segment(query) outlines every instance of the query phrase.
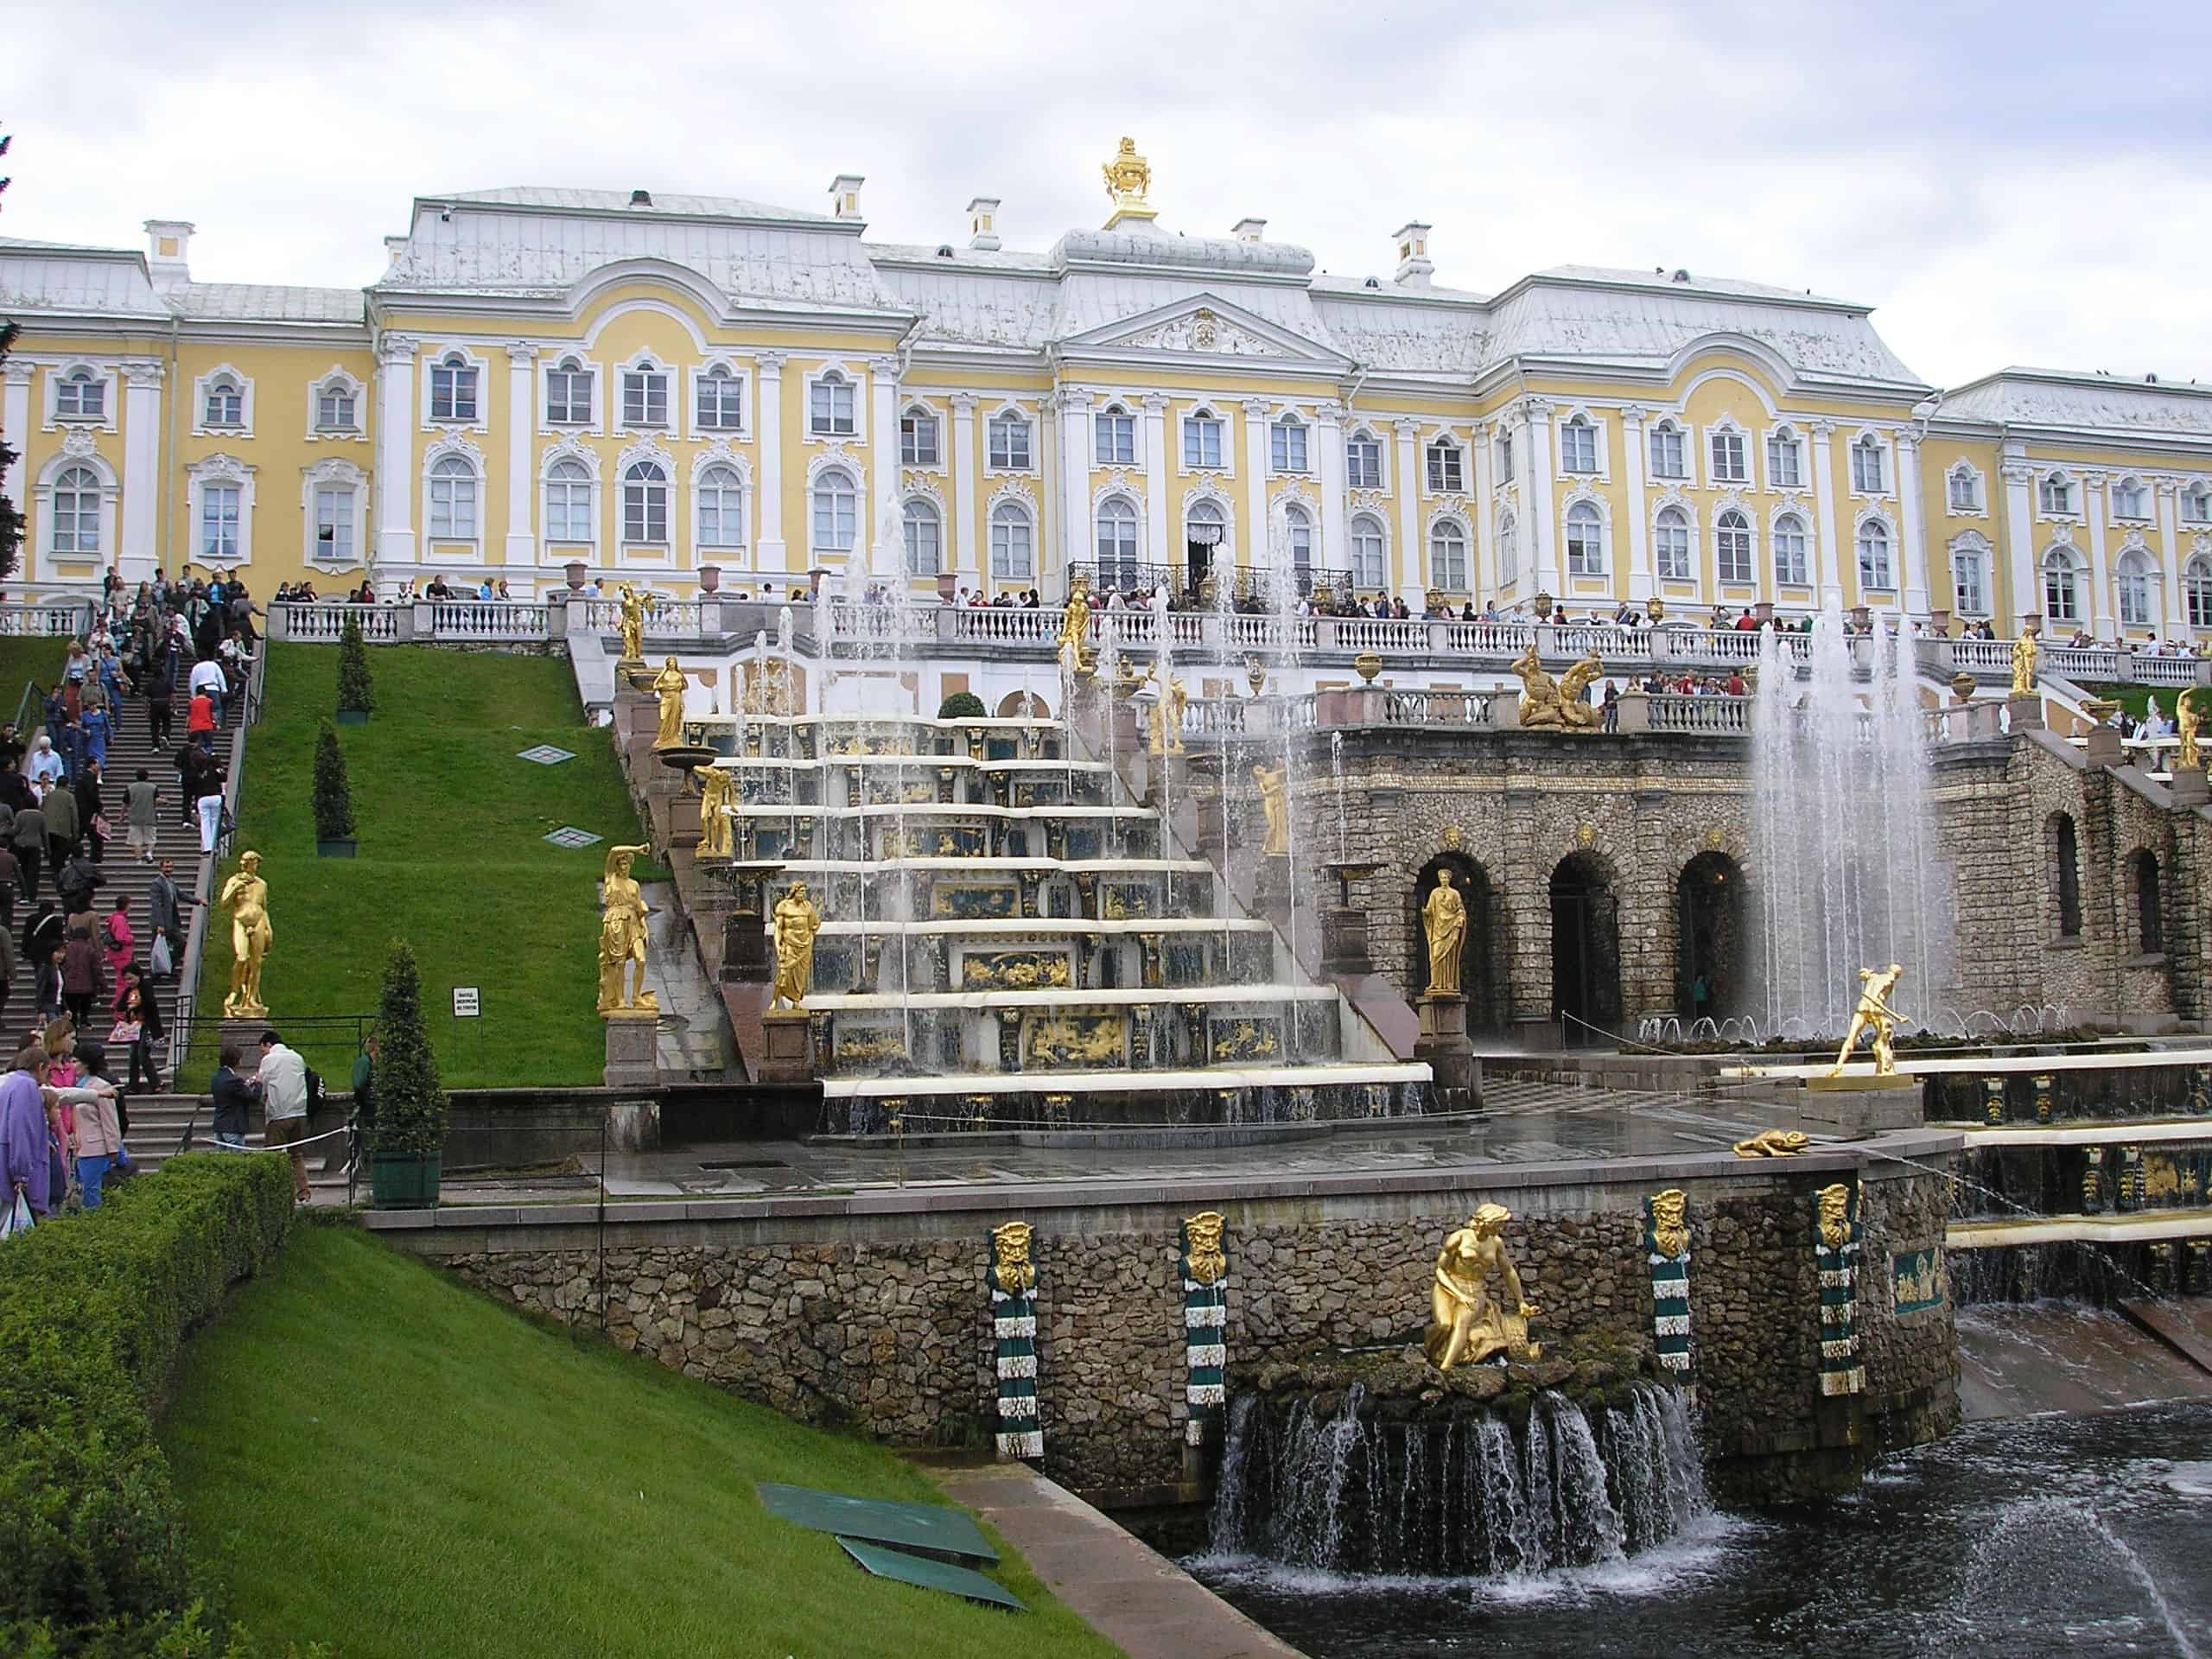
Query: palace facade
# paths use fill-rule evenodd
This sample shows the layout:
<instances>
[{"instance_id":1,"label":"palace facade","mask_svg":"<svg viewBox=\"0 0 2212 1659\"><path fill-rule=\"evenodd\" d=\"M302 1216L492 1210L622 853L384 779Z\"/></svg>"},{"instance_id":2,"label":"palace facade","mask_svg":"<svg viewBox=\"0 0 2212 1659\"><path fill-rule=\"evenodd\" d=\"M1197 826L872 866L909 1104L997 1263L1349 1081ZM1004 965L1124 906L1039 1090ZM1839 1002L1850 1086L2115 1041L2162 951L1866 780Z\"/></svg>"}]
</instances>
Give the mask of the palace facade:
<instances>
[{"instance_id":1,"label":"palace facade","mask_svg":"<svg viewBox=\"0 0 2212 1659\"><path fill-rule=\"evenodd\" d=\"M1865 305L1691 271L1554 268L1488 296L1436 283L1422 222L1399 228L1389 276L1334 277L1250 218L1221 238L1165 230L1145 197L1150 175L1128 145L1109 169L1111 217L1037 255L1000 247L994 199L973 200L957 245L870 242L855 175L836 180L826 214L715 197L523 188L418 198L378 279L358 290L195 282L188 223L149 219L144 251L0 239L0 311L23 326L0 390L0 427L22 454L4 487L28 512L23 585L38 594L187 564L246 570L255 587L504 579L518 597L546 591L574 565L677 593L753 590L905 568L918 588L1060 591L1072 569L1131 586L1288 560L1344 589L1528 612L1541 594L1571 609L1867 607L1946 623L2042 613L2056 632L2212 638L2212 389L2073 372L2007 369L1950 391L1925 385L1880 339Z\"/></svg>"}]
</instances>

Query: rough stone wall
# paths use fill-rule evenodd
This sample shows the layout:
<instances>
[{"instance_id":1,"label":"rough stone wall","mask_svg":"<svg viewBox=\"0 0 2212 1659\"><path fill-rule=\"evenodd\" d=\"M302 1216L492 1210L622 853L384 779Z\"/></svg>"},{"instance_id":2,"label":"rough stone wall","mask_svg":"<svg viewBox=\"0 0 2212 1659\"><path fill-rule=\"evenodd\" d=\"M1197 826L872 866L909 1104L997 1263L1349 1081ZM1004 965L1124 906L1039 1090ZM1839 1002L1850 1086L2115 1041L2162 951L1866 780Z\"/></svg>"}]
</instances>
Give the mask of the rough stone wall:
<instances>
[{"instance_id":1,"label":"rough stone wall","mask_svg":"<svg viewBox=\"0 0 2212 1659\"><path fill-rule=\"evenodd\" d=\"M728 1243L621 1242L607 1254L607 1331L617 1344L805 1421L849 1425L894 1442L988 1444L995 1426L984 1237L861 1237L853 1224L821 1217L812 1242ZM1039 1389L1049 1471L1083 1490L1130 1492L1171 1484L1183 1474L1185 1355L1174 1212L1158 1208L1033 1211L1039 1280ZM1709 1450L1718 1459L1770 1462L1828 1445L1819 1414L1817 1300L1812 1251L1812 1189L1835 1176L1808 1173L1691 1184L1693 1334ZM1435 1251L1478 1195L1438 1192L1391 1205L1388 1215L1329 1214L1322 1205L1224 1204L1230 1275L1225 1338L1232 1371L1334 1347L1420 1338ZM1638 1189L1535 1188L1492 1193L1516 1209L1507 1241L1541 1313L1538 1332L1556 1340L1592 1332L1640 1348L1649 1343L1652 1307ZM1948 1312L1885 1327L1870 1363L1870 1411L1898 1420L1903 1444L1956 1421ZM525 1307L586 1325L599 1322L598 1257L588 1248L457 1254L447 1262L474 1284ZM1867 1262L1941 1240L1943 1179L1934 1173L1869 1182ZM1931 1389L1936 1404L1910 1422L1897 1414ZM1886 1295L1886 1277L1869 1272L1862 1306ZM1796 1490L1786 1472L1760 1490Z\"/></svg>"}]
</instances>

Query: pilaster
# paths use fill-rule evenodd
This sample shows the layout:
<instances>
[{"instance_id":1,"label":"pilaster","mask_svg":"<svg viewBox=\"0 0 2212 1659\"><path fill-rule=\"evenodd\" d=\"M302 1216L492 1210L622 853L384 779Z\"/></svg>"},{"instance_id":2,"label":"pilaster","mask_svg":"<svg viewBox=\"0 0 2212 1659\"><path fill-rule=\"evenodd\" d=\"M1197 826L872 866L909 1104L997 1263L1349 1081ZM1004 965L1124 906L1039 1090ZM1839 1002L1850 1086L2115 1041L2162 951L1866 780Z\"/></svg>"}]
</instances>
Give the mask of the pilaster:
<instances>
[{"instance_id":1,"label":"pilaster","mask_svg":"<svg viewBox=\"0 0 2212 1659\"><path fill-rule=\"evenodd\" d=\"M506 415L509 423L508 479L504 562L508 568L532 566L537 563L532 509L534 479L531 460L531 437L535 423L537 346L531 341L518 340L505 343L510 365Z\"/></svg>"},{"instance_id":2,"label":"pilaster","mask_svg":"<svg viewBox=\"0 0 2212 1659\"><path fill-rule=\"evenodd\" d=\"M759 470L757 570L763 574L790 570L783 526L784 497L782 470L784 426L782 410L783 373L786 354L764 352L755 358Z\"/></svg>"},{"instance_id":3,"label":"pilaster","mask_svg":"<svg viewBox=\"0 0 2212 1659\"><path fill-rule=\"evenodd\" d=\"M1815 581L1822 607L1841 605L1842 596L1835 493L1834 446L1834 422L1822 419L1809 422L1818 536L1810 575Z\"/></svg>"},{"instance_id":4,"label":"pilaster","mask_svg":"<svg viewBox=\"0 0 2212 1659\"><path fill-rule=\"evenodd\" d=\"M1094 557L1090 488L1090 456L1089 410L1092 401L1088 391L1069 390L1061 391L1058 400L1064 534L1061 563L1064 590L1067 569L1073 562Z\"/></svg>"},{"instance_id":5,"label":"pilaster","mask_svg":"<svg viewBox=\"0 0 2212 1659\"><path fill-rule=\"evenodd\" d=\"M1478 606L1486 596L1497 594L1502 588L1495 548L1495 514L1491 509L1494 490L1494 460L1490 423L1478 420L1471 427L1471 482L1474 504L1470 551L1472 566L1470 572L1470 594Z\"/></svg>"},{"instance_id":6,"label":"pilaster","mask_svg":"<svg viewBox=\"0 0 2212 1659\"><path fill-rule=\"evenodd\" d=\"M151 578L157 565L157 542L160 506L160 461L163 366L159 361L127 361L120 366L124 389L124 451L118 570L127 584Z\"/></svg>"},{"instance_id":7,"label":"pilaster","mask_svg":"<svg viewBox=\"0 0 2212 1659\"><path fill-rule=\"evenodd\" d=\"M1900 534L1906 615L1924 619L1929 609L1929 556L1925 533L1917 437L1910 432L1901 432L1896 436Z\"/></svg>"},{"instance_id":8,"label":"pilaster","mask_svg":"<svg viewBox=\"0 0 2212 1659\"><path fill-rule=\"evenodd\" d=\"M1321 544L1316 550L1315 565L1324 568L1343 568L1349 564L1346 488L1343 431L1344 408L1336 403L1324 403L1317 409L1314 436L1318 448L1319 485L1321 495Z\"/></svg>"},{"instance_id":9,"label":"pilaster","mask_svg":"<svg viewBox=\"0 0 2212 1659\"><path fill-rule=\"evenodd\" d=\"M2016 616L2040 613L2044 606L2037 581L2031 493L2034 471L2023 458L2008 457L2001 466L2005 491L2005 550L2011 588L2009 609L1998 608L1994 614Z\"/></svg>"},{"instance_id":10,"label":"pilaster","mask_svg":"<svg viewBox=\"0 0 2212 1659\"><path fill-rule=\"evenodd\" d=\"M1256 398L1242 404L1245 442L1245 483L1246 556L1240 562L1257 570L1268 567L1273 556L1269 543L1271 526L1268 508L1268 407Z\"/></svg>"},{"instance_id":11,"label":"pilaster","mask_svg":"<svg viewBox=\"0 0 2212 1659\"><path fill-rule=\"evenodd\" d=\"M0 436L4 436L16 453L14 461L0 480L0 491L21 509L27 499L25 486L29 426L29 390L37 365L22 359L11 359L0 366L0 372L4 372L4 388L0 390Z\"/></svg>"},{"instance_id":12,"label":"pilaster","mask_svg":"<svg viewBox=\"0 0 2212 1659\"><path fill-rule=\"evenodd\" d=\"M378 499L375 567L413 565L416 561L412 512L414 493L414 397L420 340L410 336L385 334L378 340L378 404L376 475Z\"/></svg>"},{"instance_id":13,"label":"pilaster","mask_svg":"<svg viewBox=\"0 0 2212 1659\"><path fill-rule=\"evenodd\" d=\"M1529 398L1520 407L1526 430L1521 450L1524 482L1524 514L1531 542L1530 566L1538 590L1558 596L1562 591L1553 522L1555 511L1551 423L1553 405L1540 398Z\"/></svg>"},{"instance_id":14,"label":"pilaster","mask_svg":"<svg viewBox=\"0 0 2212 1659\"><path fill-rule=\"evenodd\" d=\"M2104 474L2084 472L2080 478L2083 523L2088 540L2092 601L2090 607L2091 624L2095 638L2101 639L2119 638L2113 594L2113 588L2107 557L2106 537L2109 478Z\"/></svg>"},{"instance_id":15,"label":"pilaster","mask_svg":"<svg viewBox=\"0 0 2212 1659\"><path fill-rule=\"evenodd\" d=\"M1168 401L1163 394L1147 394L1142 402L1144 425L1142 457L1146 480L1147 557L1148 561L1176 571L1185 563L1185 550L1171 544L1166 414Z\"/></svg>"},{"instance_id":16,"label":"pilaster","mask_svg":"<svg viewBox=\"0 0 2212 1659\"><path fill-rule=\"evenodd\" d=\"M1402 417L1392 423L1396 448L1394 482L1398 520L1396 588L1400 594L1422 594L1425 588L1425 550L1420 531L1419 503L1422 476L1419 469L1418 423L1412 417Z\"/></svg>"},{"instance_id":17,"label":"pilaster","mask_svg":"<svg viewBox=\"0 0 2212 1659\"><path fill-rule=\"evenodd\" d=\"M2178 482L2169 478L2153 481L2155 508L2160 539L2159 558L2163 578L2165 617L2163 638L2186 640L2190 637L2183 574L2183 548L2178 523Z\"/></svg>"},{"instance_id":18,"label":"pilaster","mask_svg":"<svg viewBox=\"0 0 2212 1659\"><path fill-rule=\"evenodd\" d=\"M1628 516L1626 540L1629 559L1629 598L1632 603L1639 603L1656 591L1651 564L1646 478L1649 456L1645 422L1649 411L1639 405L1627 405L1622 410L1623 428L1621 466L1627 488Z\"/></svg>"},{"instance_id":19,"label":"pilaster","mask_svg":"<svg viewBox=\"0 0 2212 1659\"><path fill-rule=\"evenodd\" d=\"M954 566L957 574L980 587L981 576L976 426L976 393L956 391L950 398L952 410L952 457L955 472L957 541Z\"/></svg>"}]
</instances>

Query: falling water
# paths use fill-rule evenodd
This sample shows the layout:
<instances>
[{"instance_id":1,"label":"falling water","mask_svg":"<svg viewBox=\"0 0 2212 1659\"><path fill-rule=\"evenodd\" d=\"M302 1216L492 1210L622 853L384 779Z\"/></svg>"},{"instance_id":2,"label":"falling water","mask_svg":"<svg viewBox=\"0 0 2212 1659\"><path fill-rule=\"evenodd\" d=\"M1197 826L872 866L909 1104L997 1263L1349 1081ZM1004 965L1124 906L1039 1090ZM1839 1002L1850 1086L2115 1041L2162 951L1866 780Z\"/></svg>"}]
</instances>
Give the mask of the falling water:
<instances>
[{"instance_id":1,"label":"falling water","mask_svg":"<svg viewBox=\"0 0 2212 1659\"><path fill-rule=\"evenodd\" d=\"M1840 1034L1855 1006L1859 969L1901 963L1906 976L1896 1005L1907 1013L1928 1007L1949 979L1950 890L1948 867L1936 857L1928 751L1911 645L1884 631L1863 641L1865 681L1839 608L1831 603L1809 635L1809 681L1798 680L1796 662L1777 632L1764 632L1753 731L1751 823L1766 1028L1778 1031L1792 1021L1815 1033Z\"/></svg>"}]
</instances>

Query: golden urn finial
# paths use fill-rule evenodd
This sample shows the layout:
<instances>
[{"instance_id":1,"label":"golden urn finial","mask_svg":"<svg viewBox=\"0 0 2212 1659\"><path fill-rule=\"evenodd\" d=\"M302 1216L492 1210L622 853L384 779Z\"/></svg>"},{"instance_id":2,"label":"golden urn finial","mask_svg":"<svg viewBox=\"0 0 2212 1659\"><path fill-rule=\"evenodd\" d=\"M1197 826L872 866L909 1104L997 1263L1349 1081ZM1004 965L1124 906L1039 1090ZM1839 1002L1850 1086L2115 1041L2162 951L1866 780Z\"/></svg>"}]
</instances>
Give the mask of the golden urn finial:
<instances>
[{"instance_id":1,"label":"golden urn finial","mask_svg":"<svg viewBox=\"0 0 2212 1659\"><path fill-rule=\"evenodd\" d=\"M1147 160L1137 153L1134 138L1125 136L1120 139L1116 156L1102 169L1113 210L1103 229L1114 230L1128 220L1147 222L1156 219L1156 212L1146 200L1152 174Z\"/></svg>"}]
</instances>

